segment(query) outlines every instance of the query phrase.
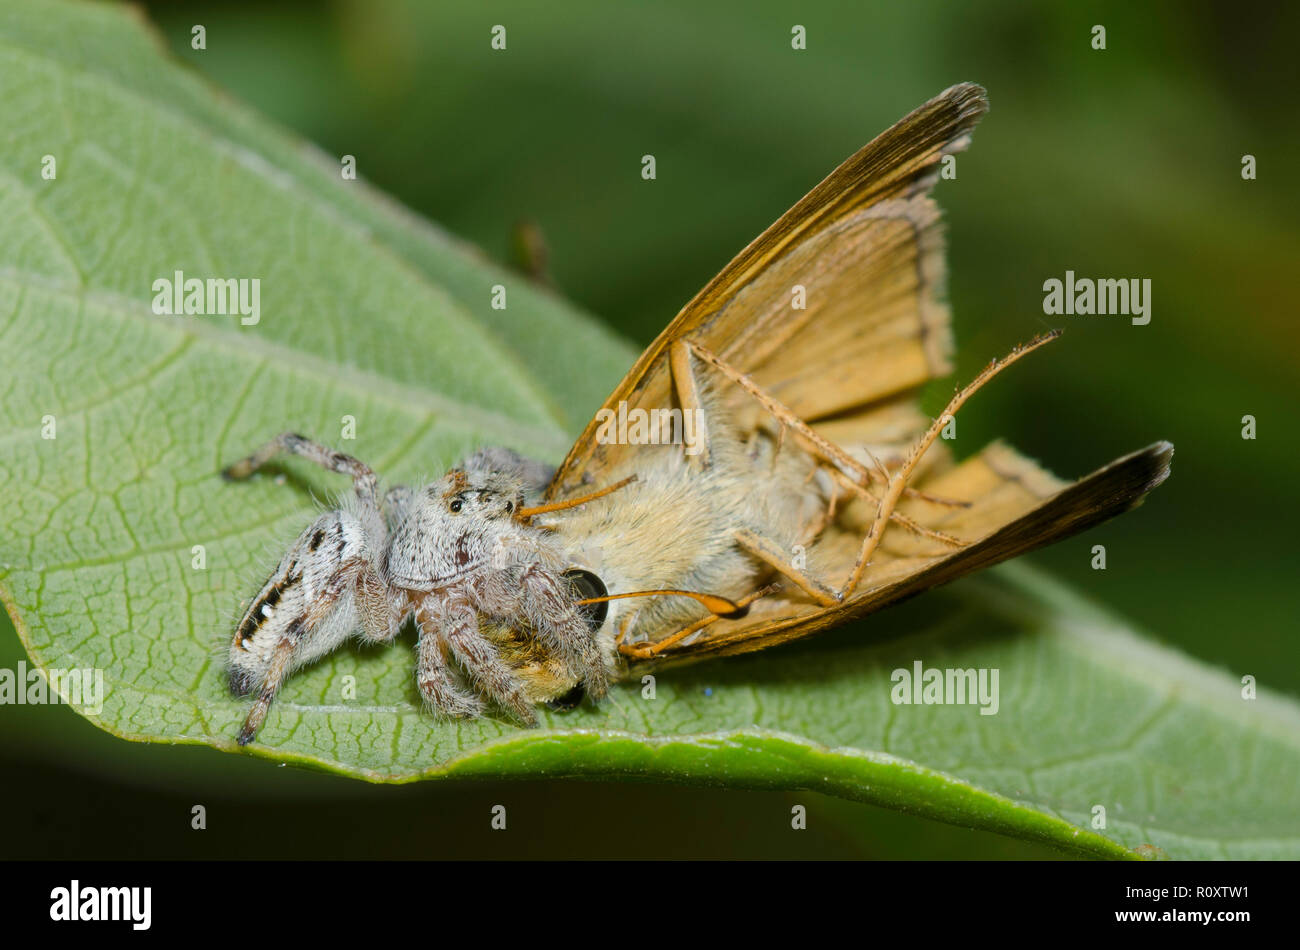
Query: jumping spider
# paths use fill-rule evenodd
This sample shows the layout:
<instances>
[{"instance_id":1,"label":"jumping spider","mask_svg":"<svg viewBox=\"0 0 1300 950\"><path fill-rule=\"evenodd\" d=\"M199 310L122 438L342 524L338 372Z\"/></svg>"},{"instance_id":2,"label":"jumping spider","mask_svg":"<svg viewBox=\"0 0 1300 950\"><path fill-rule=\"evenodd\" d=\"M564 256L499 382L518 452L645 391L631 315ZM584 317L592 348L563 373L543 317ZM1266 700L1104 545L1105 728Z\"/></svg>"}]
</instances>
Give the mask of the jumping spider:
<instances>
[{"instance_id":1,"label":"jumping spider","mask_svg":"<svg viewBox=\"0 0 1300 950\"><path fill-rule=\"evenodd\" d=\"M593 633L604 616L578 602L591 592L589 578L566 576L563 557L548 532L530 525L526 497L539 493L551 476L547 467L504 449L481 449L437 481L416 489L394 488L379 498L376 474L359 460L287 432L224 471L226 478L244 479L282 451L302 456L330 470L352 476L355 497L316 519L291 546L240 621L230 650L229 675L233 693L258 693L237 741L242 745L252 741L284 679L297 668L338 647L353 631L369 642L391 643L407 618L413 616L419 631L416 677L420 694L436 712L453 717L477 717L485 711L484 700L459 685L450 662L454 657L478 691L508 709L527 725L536 724L532 696L488 635L493 626L529 629L546 663L556 664L594 700L607 692L608 674Z\"/></svg>"}]
</instances>

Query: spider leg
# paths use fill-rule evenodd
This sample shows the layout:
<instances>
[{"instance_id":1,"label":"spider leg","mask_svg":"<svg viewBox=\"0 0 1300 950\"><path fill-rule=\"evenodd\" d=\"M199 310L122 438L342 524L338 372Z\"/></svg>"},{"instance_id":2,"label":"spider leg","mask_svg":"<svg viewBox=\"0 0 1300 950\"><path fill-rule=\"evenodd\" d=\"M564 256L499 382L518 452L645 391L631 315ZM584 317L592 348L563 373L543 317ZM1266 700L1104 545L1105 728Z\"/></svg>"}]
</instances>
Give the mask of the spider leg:
<instances>
[{"instance_id":1,"label":"spider leg","mask_svg":"<svg viewBox=\"0 0 1300 950\"><path fill-rule=\"evenodd\" d=\"M455 718L477 718L484 713L484 703L477 697L460 689L457 685L449 661L447 645L439 635L439 628L424 612L418 611L416 615L420 633L417 649L417 685L423 697L430 707L444 715Z\"/></svg>"},{"instance_id":2,"label":"spider leg","mask_svg":"<svg viewBox=\"0 0 1300 950\"><path fill-rule=\"evenodd\" d=\"M237 480L246 478L281 453L289 453L303 457L328 470L351 476L356 496L370 508L377 509L377 477L371 468L353 457L333 450L322 444L293 433L285 432L263 445L252 454L228 466L222 473L224 478Z\"/></svg>"},{"instance_id":3,"label":"spider leg","mask_svg":"<svg viewBox=\"0 0 1300 950\"><path fill-rule=\"evenodd\" d=\"M480 690L509 709L527 725L535 725L537 721L533 707L511 669L502 661L496 648L480 631L478 613L467 599L453 595L438 609L437 626L441 640L461 664ZM431 639L424 623L431 619L425 606L416 614L421 620L421 677L424 673L425 641ZM443 685L435 680L431 684L435 690ZM425 688L423 678L420 687Z\"/></svg>"},{"instance_id":4,"label":"spider leg","mask_svg":"<svg viewBox=\"0 0 1300 950\"><path fill-rule=\"evenodd\" d=\"M608 673L587 620L574 602L572 589L562 577L534 562L523 569L519 577L523 610L531 628L550 647L559 653L568 667L580 676L587 692L595 701L603 698L608 690Z\"/></svg>"}]
</instances>

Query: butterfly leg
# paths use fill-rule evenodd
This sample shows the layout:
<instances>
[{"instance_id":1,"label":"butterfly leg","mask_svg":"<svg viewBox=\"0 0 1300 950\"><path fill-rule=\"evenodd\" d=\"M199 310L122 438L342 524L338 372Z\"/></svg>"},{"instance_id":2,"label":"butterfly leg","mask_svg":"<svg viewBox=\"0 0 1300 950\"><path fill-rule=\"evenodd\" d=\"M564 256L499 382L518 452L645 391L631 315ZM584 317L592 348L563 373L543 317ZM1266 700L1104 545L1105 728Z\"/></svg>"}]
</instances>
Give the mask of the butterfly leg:
<instances>
[{"instance_id":1,"label":"butterfly leg","mask_svg":"<svg viewBox=\"0 0 1300 950\"><path fill-rule=\"evenodd\" d=\"M781 425L794 433L803 443L812 456L830 467L837 479L855 492L864 495L880 508L881 498L868 487L874 476L889 485L891 477L882 470L874 471L847 453L844 449L817 433L792 411L767 393L750 378L699 344L683 340L673 343L674 379L678 379L677 365L682 364L684 374L691 374L689 385L678 384L679 397L683 398L683 411L687 405L686 398L694 394L698 405L698 383L694 380L690 357L695 357L714 367L757 400ZM891 507L888 518L918 534L951 546L958 547L964 543L948 535L924 527ZM701 431L707 431L702 421Z\"/></svg>"},{"instance_id":2,"label":"butterfly leg","mask_svg":"<svg viewBox=\"0 0 1300 950\"><path fill-rule=\"evenodd\" d=\"M697 437L699 441L699 452L687 456L698 468L707 468L710 463L710 443L707 415L703 407L698 383L692 362L692 345L687 341L679 339L673 342L670 348L670 366L673 383L683 414L692 413L697 422Z\"/></svg>"},{"instance_id":3,"label":"butterfly leg","mask_svg":"<svg viewBox=\"0 0 1300 950\"><path fill-rule=\"evenodd\" d=\"M876 501L876 512L845 585L836 590L794 566L781 548L770 540L745 529L737 533L736 540L740 546L790 579L824 607L840 603L857 589L891 519L901 519L895 508L907 487L907 483L924 453L931 447L946 423L971 396L1005 368L1033 350L1059 336L1059 332L1051 332L1018 347L1002 360L994 360L969 384L957 392L940 415L912 448L899 468L889 477L882 498L866 493ZM865 470L838 447L818 435L792 412L766 394L750 379L701 347L687 343L696 355L717 368L764 404L778 419L806 441L814 455L835 465L837 473L849 487L865 490L840 463L845 459ZM921 529L926 534L959 546L964 543L942 533Z\"/></svg>"},{"instance_id":4,"label":"butterfly leg","mask_svg":"<svg viewBox=\"0 0 1300 950\"><path fill-rule=\"evenodd\" d=\"M773 541L747 529L742 529L736 532L735 538L737 545L791 580L822 606L832 606L839 602L839 593L807 572L795 567L783 549Z\"/></svg>"},{"instance_id":5,"label":"butterfly leg","mask_svg":"<svg viewBox=\"0 0 1300 950\"><path fill-rule=\"evenodd\" d=\"M619 643L618 648L623 655L636 660L645 660L652 659L661 651L720 619L717 614L709 614L668 636L664 638L653 642Z\"/></svg>"},{"instance_id":6,"label":"butterfly leg","mask_svg":"<svg viewBox=\"0 0 1300 950\"><path fill-rule=\"evenodd\" d=\"M636 660L644 660L653 659L662 651L717 621L724 616L716 613L709 613L666 637L651 642L623 643L622 636L625 630L621 631L617 649L622 654ZM775 588L767 586L734 603L738 610L730 615L735 616L746 609L754 601L772 592Z\"/></svg>"},{"instance_id":7,"label":"butterfly leg","mask_svg":"<svg viewBox=\"0 0 1300 950\"><path fill-rule=\"evenodd\" d=\"M842 600L852 594L859 585L883 535L885 525L902 495L908 479L924 454L934 443L948 419L952 418L965 402L996 375L1028 353L1057 338L1061 331L1052 331L1017 347L1001 360L994 359L969 384L958 391L949 402L945 409L913 447L903 464L891 477L863 543L849 578L837 594L836 600Z\"/></svg>"}]
</instances>

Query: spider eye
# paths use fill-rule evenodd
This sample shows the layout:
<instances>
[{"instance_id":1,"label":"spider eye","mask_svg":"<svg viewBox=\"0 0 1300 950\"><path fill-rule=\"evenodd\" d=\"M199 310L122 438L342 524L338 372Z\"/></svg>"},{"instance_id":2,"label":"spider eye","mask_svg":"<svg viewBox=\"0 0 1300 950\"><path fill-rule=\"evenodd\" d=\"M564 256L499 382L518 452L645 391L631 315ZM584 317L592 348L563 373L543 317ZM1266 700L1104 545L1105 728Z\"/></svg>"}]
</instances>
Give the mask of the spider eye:
<instances>
[{"instance_id":1,"label":"spider eye","mask_svg":"<svg viewBox=\"0 0 1300 950\"><path fill-rule=\"evenodd\" d=\"M456 498L450 503L449 508L451 512L456 513L460 512L463 506L463 502L460 498Z\"/></svg>"},{"instance_id":2,"label":"spider eye","mask_svg":"<svg viewBox=\"0 0 1300 950\"><path fill-rule=\"evenodd\" d=\"M505 508L506 508L507 513L513 513L514 509L514 503L511 501L507 501Z\"/></svg>"}]
</instances>

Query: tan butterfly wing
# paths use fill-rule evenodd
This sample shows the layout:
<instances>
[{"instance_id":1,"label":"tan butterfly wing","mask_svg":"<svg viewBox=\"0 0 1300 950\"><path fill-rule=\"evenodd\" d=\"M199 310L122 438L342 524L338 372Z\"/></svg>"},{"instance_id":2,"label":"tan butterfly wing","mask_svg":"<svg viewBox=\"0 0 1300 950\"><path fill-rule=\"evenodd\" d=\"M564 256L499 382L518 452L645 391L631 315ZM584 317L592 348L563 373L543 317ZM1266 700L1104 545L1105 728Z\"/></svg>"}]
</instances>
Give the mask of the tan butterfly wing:
<instances>
[{"instance_id":1,"label":"tan butterfly wing","mask_svg":"<svg viewBox=\"0 0 1300 950\"><path fill-rule=\"evenodd\" d=\"M824 435L845 448L865 448L886 460L912 443L930 422L916 406L916 392L926 381L950 372L951 332L944 292L943 242L938 209L926 193L938 177L943 158L967 146L970 131L988 107L982 88L963 83L941 93L854 154L745 249L687 305L641 357L605 403L606 409L663 407L673 403L668 347L680 338L699 343L739 369ZM1129 508L1166 476L1172 447L1161 444L1127 457L1070 486L1005 447L997 443L954 468L940 445L932 448L912 484L933 494L972 502L959 510L912 497L899 509L920 523L974 543L956 550L891 525L860 588L844 603L828 610L797 593L764 597L744 619L719 621L662 652L659 662L754 650L809 633L1083 529ZM555 474L547 497L566 497L603 480L636 445L597 443L593 418ZM838 585L852 564L872 509L860 501L841 516L809 553L812 572ZM792 306L800 288L806 307Z\"/></svg>"},{"instance_id":2,"label":"tan butterfly wing","mask_svg":"<svg viewBox=\"0 0 1300 950\"><path fill-rule=\"evenodd\" d=\"M696 340L746 372L809 423L838 411L909 393L929 379L949 372L952 343L948 311L942 299L944 271L938 209L926 194L938 175L942 157L965 148L974 124L988 109L983 89L971 83L951 87L855 153L738 255L690 301L642 355L606 402L604 408L670 406L671 379L667 355L671 342L683 337ZM549 496L574 489L584 473L594 474L631 446L597 444L594 417L557 471ZM804 287L807 309L792 308L792 291Z\"/></svg>"}]
</instances>

